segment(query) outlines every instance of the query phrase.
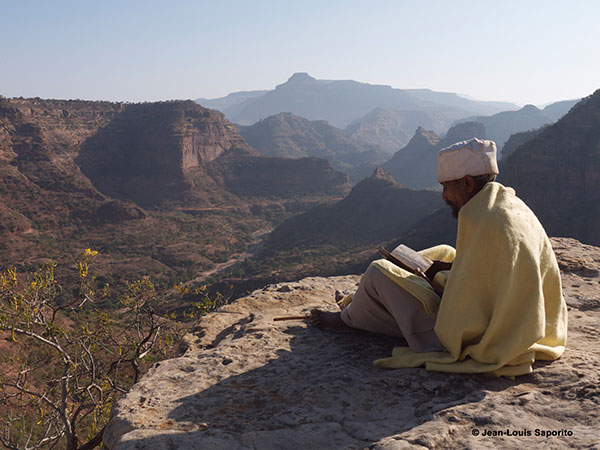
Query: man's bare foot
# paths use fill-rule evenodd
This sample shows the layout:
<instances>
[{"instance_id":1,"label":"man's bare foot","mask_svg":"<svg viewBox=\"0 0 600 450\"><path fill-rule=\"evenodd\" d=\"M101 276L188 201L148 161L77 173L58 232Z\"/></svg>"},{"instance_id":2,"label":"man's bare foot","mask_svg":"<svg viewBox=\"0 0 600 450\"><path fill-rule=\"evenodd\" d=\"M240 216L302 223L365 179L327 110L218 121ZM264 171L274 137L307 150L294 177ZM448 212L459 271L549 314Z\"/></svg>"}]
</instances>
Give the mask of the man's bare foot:
<instances>
[{"instance_id":1,"label":"man's bare foot","mask_svg":"<svg viewBox=\"0 0 600 450\"><path fill-rule=\"evenodd\" d=\"M330 331L347 333L358 332L359 330L348 326L342 321L340 312L329 312L316 309L311 310L311 318L310 318L312 325L326 331Z\"/></svg>"},{"instance_id":2,"label":"man's bare foot","mask_svg":"<svg viewBox=\"0 0 600 450\"><path fill-rule=\"evenodd\" d=\"M341 291L337 290L336 290L334 295L335 301L341 311L343 308L339 303L339 301L343 299L345 296Z\"/></svg>"}]
</instances>

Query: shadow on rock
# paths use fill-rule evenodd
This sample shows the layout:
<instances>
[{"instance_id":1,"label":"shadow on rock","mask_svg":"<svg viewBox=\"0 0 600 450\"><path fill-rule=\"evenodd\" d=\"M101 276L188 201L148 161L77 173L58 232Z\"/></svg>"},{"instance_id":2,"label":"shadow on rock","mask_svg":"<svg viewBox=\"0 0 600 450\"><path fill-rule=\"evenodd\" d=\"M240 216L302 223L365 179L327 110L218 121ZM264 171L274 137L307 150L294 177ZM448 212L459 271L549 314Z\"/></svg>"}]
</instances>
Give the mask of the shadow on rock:
<instances>
[{"instance_id":1,"label":"shadow on rock","mask_svg":"<svg viewBox=\"0 0 600 450\"><path fill-rule=\"evenodd\" d=\"M398 340L370 334L330 334L311 327L307 328L297 326L286 329L291 350L279 349L275 358L260 366L221 380L206 389L178 400L178 405L168 416L174 428L196 430L185 433L171 431L167 434L128 441L122 448L226 448L295 449L300 448L331 449L357 445L363 447L402 433L431 420L453 406L481 401L488 391L499 391L528 380L526 376L513 381L486 375L464 375L430 372L420 369L383 370L372 365L373 360L390 354ZM196 358L215 358L214 364L229 365L234 360L206 352L200 352ZM449 422L459 420L451 414L441 420ZM232 340L252 338L252 331ZM485 417L471 419L485 425Z\"/></svg>"}]
</instances>

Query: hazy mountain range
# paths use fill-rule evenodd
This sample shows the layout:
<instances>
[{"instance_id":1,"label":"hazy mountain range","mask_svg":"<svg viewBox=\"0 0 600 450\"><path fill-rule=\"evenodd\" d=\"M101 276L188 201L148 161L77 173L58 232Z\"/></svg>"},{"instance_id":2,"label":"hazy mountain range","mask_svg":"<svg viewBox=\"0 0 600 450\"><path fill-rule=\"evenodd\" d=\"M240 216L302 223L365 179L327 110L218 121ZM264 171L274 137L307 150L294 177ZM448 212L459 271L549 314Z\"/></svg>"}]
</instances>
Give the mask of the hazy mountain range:
<instances>
[{"instance_id":1,"label":"hazy mountain range","mask_svg":"<svg viewBox=\"0 0 600 450\"><path fill-rule=\"evenodd\" d=\"M439 136L432 131L419 128L409 143L403 148L396 152L392 158L382 166L385 170L389 171L397 182L406 187L414 189L422 189L429 188L440 189L437 180L437 164L438 152L442 149L455 143L475 137L485 139L486 135L484 126L477 122L460 123L449 129L445 136Z\"/></svg>"},{"instance_id":2,"label":"hazy mountain range","mask_svg":"<svg viewBox=\"0 0 600 450\"><path fill-rule=\"evenodd\" d=\"M417 128L422 127L440 134L445 133L449 127L445 118L429 111L399 111L380 108L376 108L362 118L355 120L346 127L344 131L347 135L357 140L378 146L384 152L393 154L408 143Z\"/></svg>"},{"instance_id":3,"label":"hazy mountain range","mask_svg":"<svg viewBox=\"0 0 600 450\"><path fill-rule=\"evenodd\" d=\"M231 122L243 125L251 125L264 118L283 112L288 112L312 120L327 120L330 124L339 128L343 128L377 108L424 113L431 114L435 119L444 123L446 128L456 120L467 116L496 113L501 111L519 109L516 105L510 103L477 101L465 98L456 94L437 92L426 89L395 89L389 86L368 84L349 80L318 80L305 73L297 73L271 91L254 91L233 93L224 98L212 99L197 99L203 106L221 110Z\"/></svg>"},{"instance_id":4,"label":"hazy mountain range","mask_svg":"<svg viewBox=\"0 0 600 450\"><path fill-rule=\"evenodd\" d=\"M500 151L502 150L504 145L511 135L519 132L532 130L555 122L567 113L579 100L562 101L551 104L542 109L540 109L533 105L527 105L516 111L505 111L489 116L477 116L461 119L460 122L479 122L483 124L488 138L495 141Z\"/></svg>"},{"instance_id":5,"label":"hazy mountain range","mask_svg":"<svg viewBox=\"0 0 600 450\"><path fill-rule=\"evenodd\" d=\"M501 178L504 182L516 188L517 192L533 209L550 235L573 237L583 242L596 245L600 244L600 89L591 96L580 101L562 118L519 146L504 162Z\"/></svg>"},{"instance_id":6,"label":"hazy mountain range","mask_svg":"<svg viewBox=\"0 0 600 450\"><path fill-rule=\"evenodd\" d=\"M276 279L285 269L290 277L299 274L281 253L298 260L305 271L320 261L324 270L348 270L337 262L357 261L354 251L370 253L375 241L391 239L395 234L416 246L427 245L439 239L451 239L452 223L443 207L440 211L439 192L410 190L436 186L435 163L438 148L472 136L487 137L484 123L477 122L458 123L443 134L420 127L405 146L384 164L400 186L382 171L356 186L350 197L329 207L327 203L342 199L351 188L346 175L333 167L325 158L373 173L373 158L381 158L377 145L322 121L310 120L290 114L279 114L248 127L239 127L246 138L219 112L203 108L192 101L137 104L29 99L0 99L0 228L7 238L0 243L1 264L17 260L26 266L47 257L69 258L80 248L94 247L105 256L103 269L122 278L149 271L166 280L188 279L246 251L249 245L283 220L321 204L316 210L289 221L271 235L268 268L255 264L255 272ZM513 135L511 154L502 164L502 176L533 207L550 234L572 236L589 243L600 243L598 197L600 106L598 93L578 103L561 120L540 130ZM382 109L373 115L390 118ZM295 246L308 245L306 254ZM348 251L340 260L340 251Z\"/></svg>"},{"instance_id":7,"label":"hazy mountain range","mask_svg":"<svg viewBox=\"0 0 600 450\"><path fill-rule=\"evenodd\" d=\"M263 253L253 267L256 273L268 274L270 266L263 261L279 260L278 268L287 268L288 277L299 274L360 272L372 258L377 258L376 249L379 242L391 247L401 242L418 249L442 243L453 244L456 236L456 220L452 218L448 207L441 206L441 191L408 191L397 185L389 174L379 169L369 178L356 185L348 196L335 204L320 206L287 220L272 232ZM550 236L572 237L593 245L600 245L600 133L600 89L591 96L582 100L557 122L534 132L525 132L515 140L513 151L502 164L499 181L516 189L517 195L533 209ZM434 155L443 138L420 128L411 141L414 151ZM305 255L327 255L324 262L316 261L309 272L296 254L289 251L297 245ZM458 124L453 133L461 132L461 126L471 127L471 131L483 130L481 123ZM429 206L418 210L420 204Z\"/></svg>"},{"instance_id":8,"label":"hazy mountain range","mask_svg":"<svg viewBox=\"0 0 600 450\"><path fill-rule=\"evenodd\" d=\"M541 109L530 104L520 109L516 105L498 102L481 102L455 94L437 92L424 89L400 89L345 80L317 80L305 73L296 73L286 82L269 91L250 91L233 93L220 99L198 99L203 105L219 109L234 122L247 142L262 155L295 158L310 156L325 158L337 169L348 174L353 184L368 176L376 166L384 166L403 186L420 189L437 185L432 169L437 150L460 140L476 137L496 140L500 152L511 135L532 130L554 122L563 115L575 104L576 100L553 103ZM420 152L418 142L425 143L418 135L426 131L442 142ZM465 122L481 124L458 127L454 126ZM468 111L483 111L474 116Z\"/></svg>"}]
</instances>

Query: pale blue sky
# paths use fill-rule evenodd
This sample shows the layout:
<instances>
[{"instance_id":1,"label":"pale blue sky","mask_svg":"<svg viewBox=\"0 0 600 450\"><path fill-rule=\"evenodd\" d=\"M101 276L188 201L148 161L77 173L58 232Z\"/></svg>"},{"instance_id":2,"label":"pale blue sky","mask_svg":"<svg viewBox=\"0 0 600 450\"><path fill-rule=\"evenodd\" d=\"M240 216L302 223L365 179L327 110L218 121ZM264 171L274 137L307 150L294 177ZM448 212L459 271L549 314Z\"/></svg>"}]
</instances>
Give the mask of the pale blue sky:
<instances>
[{"instance_id":1,"label":"pale blue sky","mask_svg":"<svg viewBox=\"0 0 600 450\"><path fill-rule=\"evenodd\" d=\"M478 99L539 104L589 95L600 86L600 2L593 0L514 0L495 1L455 0L287 1L174 0L66 1L0 0L0 95L11 96L146 101L178 98L219 97L235 91L274 88L295 72L307 72L319 79L349 79L376 84L387 84L397 88L422 88L467 94Z\"/></svg>"}]
</instances>

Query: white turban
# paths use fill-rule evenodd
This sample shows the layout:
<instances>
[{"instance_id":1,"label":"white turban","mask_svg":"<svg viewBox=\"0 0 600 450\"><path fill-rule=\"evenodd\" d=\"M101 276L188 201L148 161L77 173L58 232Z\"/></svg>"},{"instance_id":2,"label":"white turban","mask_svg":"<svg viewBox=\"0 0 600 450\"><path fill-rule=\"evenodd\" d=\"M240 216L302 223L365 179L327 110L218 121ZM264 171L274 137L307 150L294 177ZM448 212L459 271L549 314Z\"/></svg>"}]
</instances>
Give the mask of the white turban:
<instances>
[{"instance_id":1,"label":"white turban","mask_svg":"<svg viewBox=\"0 0 600 450\"><path fill-rule=\"evenodd\" d=\"M477 138L473 138L469 140L460 142L439 151L438 160L438 182L443 182L460 179L467 175L474 176L499 173L496 157L497 150L495 142L490 140L481 140Z\"/></svg>"}]
</instances>

